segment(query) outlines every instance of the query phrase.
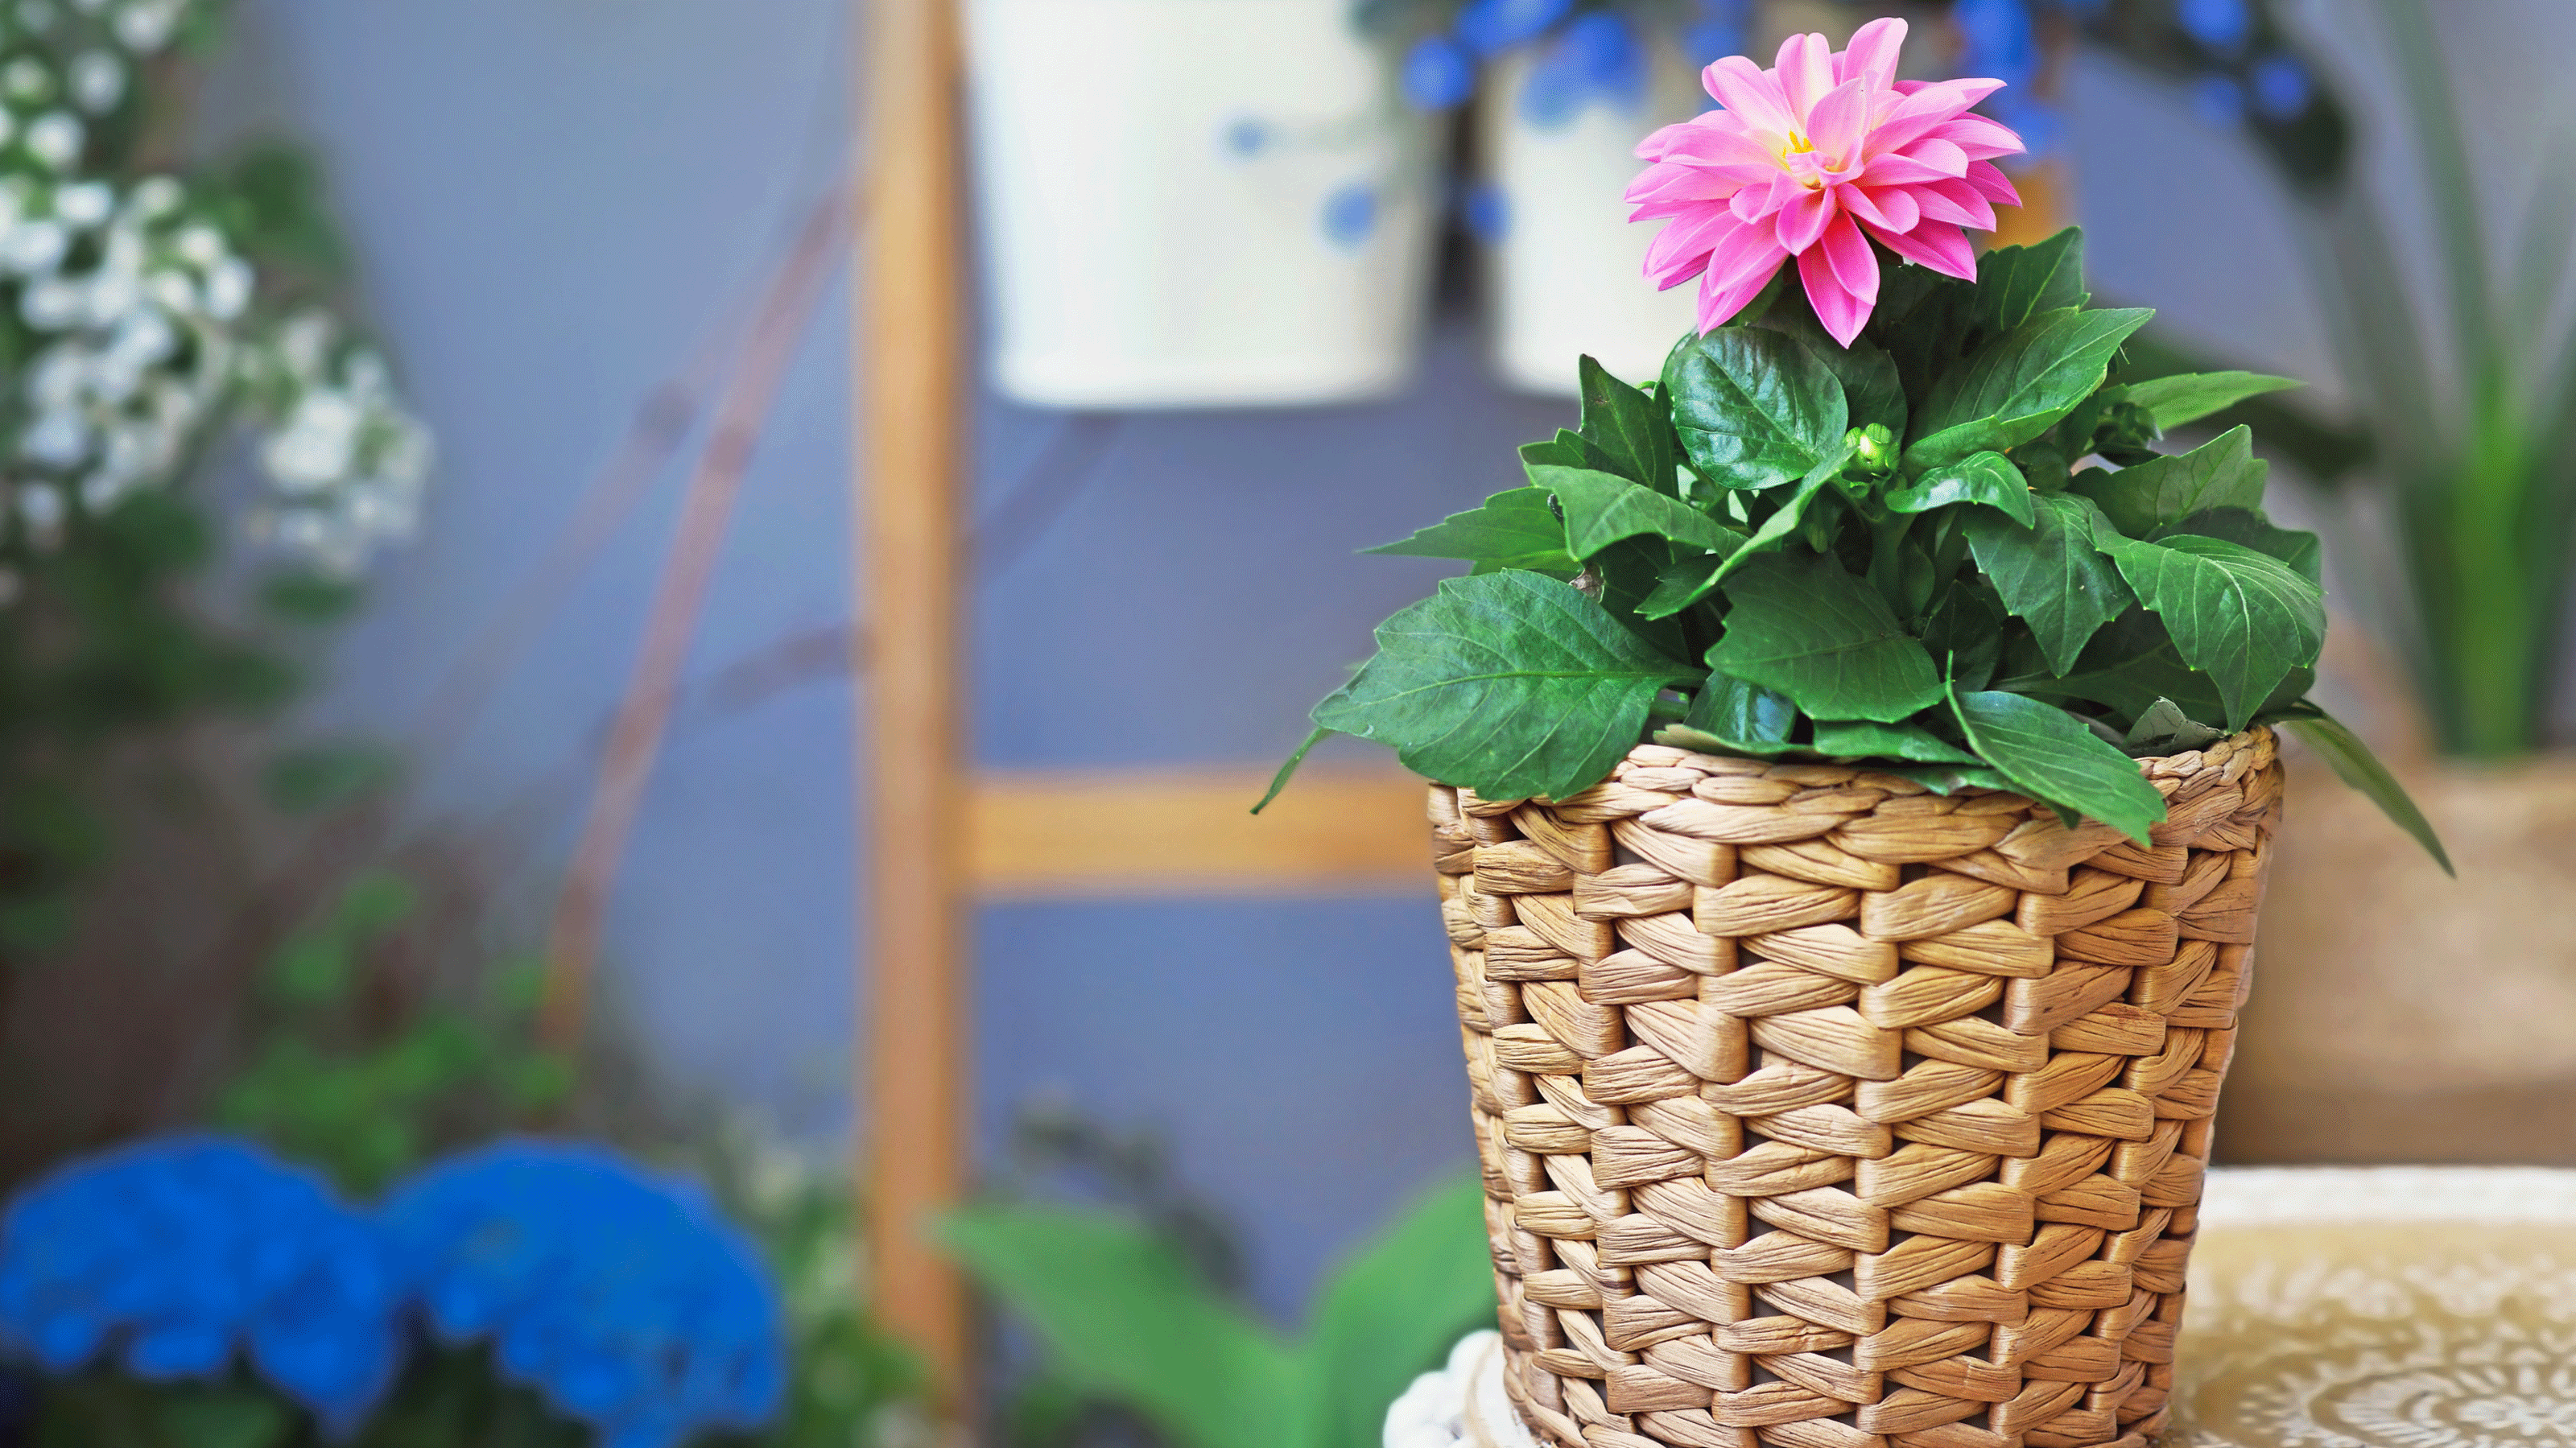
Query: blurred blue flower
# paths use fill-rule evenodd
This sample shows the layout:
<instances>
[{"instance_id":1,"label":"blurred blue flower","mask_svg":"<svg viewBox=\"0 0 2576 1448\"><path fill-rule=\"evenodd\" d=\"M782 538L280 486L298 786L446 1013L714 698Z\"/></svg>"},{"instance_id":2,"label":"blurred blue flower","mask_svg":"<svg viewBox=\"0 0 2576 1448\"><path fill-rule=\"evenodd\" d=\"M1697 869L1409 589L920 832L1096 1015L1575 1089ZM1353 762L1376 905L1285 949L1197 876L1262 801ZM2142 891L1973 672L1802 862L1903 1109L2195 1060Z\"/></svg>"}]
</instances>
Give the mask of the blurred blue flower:
<instances>
[{"instance_id":1,"label":"blurred blue flower","mask_svg":"<svg viewBox=\"0 0 2576 1448\"><path fill-rule=\"evenodd\" d=\"M2210 74L2197 79L2190 88L2195 111L2206 122L2216 127L2230 128L2243 124L2246 111L2246 99L2243 87L2234 79L2224 75Z\"/></svg>"},{"instance_id":2,"label":"blurred blue flower","mask_svg":"<svg viewBox=\"0 0 2576 1448\"><path fill-rule=\"evenodd\" d=\"M1453 30L1457 39L1478 56L1491 56L1536 38L1566 16L1573 0L1469 0L1457 17Z\"/></svg>"},{"instance_id":3,"label":"blurred blue flower","mask_svg":"<svg viewBox=\"0 0 2576 1448\"><path fill-rule=\"evenodd\" d=\"M491 1335L504 1373L538 1387L564 1411L597 1427L606 1448L666 1448L706 1428L755 1428L777 1411L788 1371L779 1303L764 1263L751 1243L718 1215L700 1187L648 1173L608 1151L578 1145L516 1140L438 1163L396 1189L379 1218L415 1280L433 1327L450 1340Z\"/></svg>"},{"instance_id":4,"label":"blurred blue flower","mask_svg":"<svg viewBox=\"0 0 2576 1448\"><path fill-rule=\"evenodd\" d=\"M1376 190L1366 183L1352 182L1337 188L1325 200L1320 220L1324 234L1335 244L1350 250L1363 244L1374 230L1378 219L1379 202Z\"/></svg>"},{"instance_id":5,"label":"blurred blue flower","mask_svg":"<svg viewBox=\"0 0 2576 1448\"><path fill-rule=\"evenodd\" d=\"M1747 47L1747 29L1750 16L1750 0L1696 0L1691 18L1680 27L1680 40L1685 53L1694 66L1704 67L1727 56L1744 53Z\"/></svg>"},{"instance_id":6,"label":"blurred blue flower","mask_svg":"<svg viewBox=\"0 0 2576 1448\"><path fill-rule=\"evenodd\" d=\"M2000 123L2014 130L2022 139L2026 149L2022 154L2004 159L2003 164L2015 170L2053 155L2063 145L2065 126L2060 108L2024 92L2005 91L1997 94L1982 109Z\"/></svg>"},{"instance_id":7,"label":"blurred blue flower","mask_svg":"<svg viewBox=\"0 0 2576 1448\"><path fill-rule=\"evenodd\" d=\"M1630 23L1618 15L1596 11L1579 17L1543 51L1529 72L1518 100L1519 114L1533 125L1549 129L1570 123L1586 106L1599 99L1633 110L1642 103L1648 82L1648 56Z\"/></svg>"},{"instance_id":8,"label":"blurred blue flower","mask_svg":"<svg viewBox=\"0 0 2576 1448\"><path fill-rule=\"evenodd\" d=\"M2285 54L2275 54L2266 57L2255 66L2251 77L2253 102L2258 113L2273 121L2290 121L2306 111L2312 99L2312 81L2305 67L2296 59Z\"/></svg>"},{"instance_id":9,"label":"blurred blue flower","mask_svg":"<svg viewBox=\"0 0 2576 1448\"><path fill-rule=\"evenodd\" d=\"M1270 125L1258 117L1243 116L1230 121L1221 132L1223 147L1230 153L1238 157L1248 158L1259 154L1271 144L1273 137Z\"/></svg>"},{"instance_id":10,"label":"blurred blue flower","mask_svg":"<svg viewBox=\"0 0 2576 1448\"><path fill-rule=\"evenodd\" d=\"M2244 44L2252 29L2252 16L2248 0L2178 0L2176 18L2183 30L2201 44L2219 52L2233 52Z\"/></svg>"},{"instance_id":11,"label":"blurred blue flower","mask_svg":"<svg viewBox=\"0 0 2576 1448\"><path fill-rule=\"evenodd\" d=\"M1463 45L1445 36L1431 36L1418 41L1405 55L1401 71L1401 87L1407 102L1419 110L1431 111L1447 110L1464 102L1472 93L1476 76L1475 61Z\"/></svg>"},{"instance_id":12,"label":"blurred blue flower","mask_svg":"<svg viewBox=\"0 0 2576 1448\"><path fill-rule=\"evenodd\" d=\"M2040 53L2030 12L2023 0L1957 0L1951 15L1967 47L1959 65L1963 74L2003 80L2011 87L2025 87L2038 70Z\"/></svg>"},{"instance_id":13,"label":"blurred blue flower","mask_svg":"<svg viewBox=\"0 0 2576 1448\"><path fill-rule=\"evenodd\" d=\"M397 1314L405 1291L397 1263L369 1222L339 1203L316 1175L285 1165L256 1147L222 1137L187 1135L155 1140L72 1163L23 1191L0 1218L0 1339L23 1347L52 1373L75 1371L114 1345L126 1370L146 1379L220 1376L244 1349L257 1372L312 1411L334 1435L350 1431L391 1383L402 1356Z\"/></svg>"},{"instance_id":14,"label":"blurred blue flower","mask_svg":"<svg viewBox=\"0 0 2576 1448\"><path fill-rule=\"evenodd\" d=\"M1460 203L1461 215L1468 232L1478 240L1489 245L1499 243L1507 233L1510 225L1510 207L1507 195L1500 187L1490 182L1479 182L1467 189Z\"/></svg>"}]
</instances>

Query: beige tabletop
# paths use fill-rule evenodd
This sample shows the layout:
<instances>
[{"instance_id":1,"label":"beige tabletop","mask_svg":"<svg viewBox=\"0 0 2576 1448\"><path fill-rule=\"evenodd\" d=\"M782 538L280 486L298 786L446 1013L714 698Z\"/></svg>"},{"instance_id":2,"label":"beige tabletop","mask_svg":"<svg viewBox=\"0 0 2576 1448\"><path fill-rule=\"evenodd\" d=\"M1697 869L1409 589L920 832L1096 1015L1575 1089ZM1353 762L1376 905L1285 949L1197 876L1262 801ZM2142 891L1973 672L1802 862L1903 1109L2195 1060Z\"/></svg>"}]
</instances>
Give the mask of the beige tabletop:
<instances>
[{"instance_id":1,"label":"beige tabletop","mask_svg":"<svg viewBox=\"0 0 2576 1448\"><path fill-rule=\"evenodd\" d=\"M2576 1448L2576 1171L2510 1168L2221 1169L2210 1173L2177 1362L2175 1444L2217 1448ZM1502 1396L1499 1339L1488 1331L1460 1343L1446 1370L1425 1375L1388 1413L1386 1448L1533 1448Z\"/></svg>"},{"instance_id":2,"label":"beige tabletop","mask_svg":"<svg viewBox=\"0 0 2576 1448\"><path fill-rule=\"evenodd\" d=\"M2183 1442L2265 1448L2576 1448L2576 1173L2549 1170L2374 1168L2213 1172L2192 1268L2174 1401Z\"/></svg>"}]
</instances>

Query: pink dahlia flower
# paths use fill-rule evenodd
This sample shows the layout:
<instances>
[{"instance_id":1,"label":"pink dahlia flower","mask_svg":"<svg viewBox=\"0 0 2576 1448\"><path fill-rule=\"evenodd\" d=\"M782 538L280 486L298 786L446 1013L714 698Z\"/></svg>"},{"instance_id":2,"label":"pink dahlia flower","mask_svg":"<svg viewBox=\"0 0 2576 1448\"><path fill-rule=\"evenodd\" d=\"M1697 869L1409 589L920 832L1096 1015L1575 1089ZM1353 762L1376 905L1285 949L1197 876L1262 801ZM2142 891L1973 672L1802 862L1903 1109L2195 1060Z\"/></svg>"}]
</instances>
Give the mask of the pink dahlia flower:
<instances>
[{"instance_id":1,"label":"pink dahlia flower","mask_svg":"<svg viewBox=\"0 0 2576 1448\"><path fill-rule=\"evenodd\" d=\"M1847 50L1834 53L1821 33L1791 36L1770 71L1738 55L1707 66L1702 82L1722 108L1657 130L1636 151L1651 164L1627 189L1633 220L1670 218L1647 252L1645 275L1665 289L1699 277L1698 326L1703 334L1730 320L1794 256L1808 297L1826 330L1847 347L1864 327L1877 301L1880 269L1872 238L1899 256L1955 277L1974 279L1976 262L1963 228L1994 229L1994 204L2019 205L2019 194L1991 159L2025 150L2015 132L1969 110L2005 84L1998 80L1907 81L1894 78L1906 22L1884 17L1859 29Z\"/></svg>"}]
</instances>

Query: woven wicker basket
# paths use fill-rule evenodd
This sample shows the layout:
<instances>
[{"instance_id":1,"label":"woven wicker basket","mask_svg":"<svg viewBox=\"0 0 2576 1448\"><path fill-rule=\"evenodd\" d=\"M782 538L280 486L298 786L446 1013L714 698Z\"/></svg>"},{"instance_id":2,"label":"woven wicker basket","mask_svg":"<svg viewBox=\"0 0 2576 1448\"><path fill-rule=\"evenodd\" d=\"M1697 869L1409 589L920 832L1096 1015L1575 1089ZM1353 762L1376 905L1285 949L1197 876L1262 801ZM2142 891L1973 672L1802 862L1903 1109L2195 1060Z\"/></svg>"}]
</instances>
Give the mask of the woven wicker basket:
<instances>
[{"instance_id":1,"label":"woven wicker basket","mask_svg":"<svg viewBox=\"0 0 2576 1448\"><path fill-rule=\"evenodd\" d=\"M2173 1350L2217 1092L2231 1049L2282 781L2269 731L2258 729L2197 752L2143 762L2170 811L2147 849L2004 792L1939 797L1908 781L1842 766L1774 765L1640 745L1610 780L1560 804L1496 801L1435 785L1429 808L1482 1159L1511 1396L1533 1431L1571 1448L2066 1448L2141 1444L2166 1425Z\"/></svg>"}]
</instances>

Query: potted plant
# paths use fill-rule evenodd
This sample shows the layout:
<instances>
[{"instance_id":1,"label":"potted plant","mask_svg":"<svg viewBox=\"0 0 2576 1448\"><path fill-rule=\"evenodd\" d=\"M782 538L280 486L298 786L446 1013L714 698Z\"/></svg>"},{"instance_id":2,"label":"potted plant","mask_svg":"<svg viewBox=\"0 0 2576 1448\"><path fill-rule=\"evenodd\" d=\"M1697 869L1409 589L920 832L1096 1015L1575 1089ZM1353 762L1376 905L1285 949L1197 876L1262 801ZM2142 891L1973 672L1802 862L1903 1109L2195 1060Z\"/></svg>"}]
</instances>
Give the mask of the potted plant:
<instances>
[{"instance_id":1,"label":"potted plant","mask_svg":"<svg viewBox=\"0 0 2576 1448\"><path fill-rule=\"evenodd\" d=\"M2305 697L2325 632L2316 542L2263 516L2264 471L2242 429L2178 456L2154 451L2157 435L2277 382L2242 374L2122 381L2119 348L2150 314L2088 307L2077 233L1971 258L1962 225L1988 226L2012 132L1967 112L1996 82L1892 83L1901 22L1873 21L1839 54L1819 35L1791 37L1772 71L1729 57L1707 73L1724 108L1652 136L1632 198L1671 217L1652 254L1666 281L1700 278L1700 322L1644 390L1583 361L1580 426L1521 450L1530 482L1380 551L1468 559L1475 568L1380 626L1377 655L1314 710L1316 728L1383 740L1428 778L1435 864L1455 968L1513 1400L1533 1430L1573 1448L1593 1429L1673 1444L1859 1445L1889 1433L1931 1446L2139 1444L2163 1427L2184 1270L2282 794L2275 726L2314 745L2431 849L2432 833L2368 753Z\"/></svg>"},{"instance_id":2,"label":"potted plant","mask_svg":"<svg viewBox=\"0 0 2576 1448\"><path fill-rule=\"evenodd\" d=\"M975 167L993 309L992 380L1009 397L1042 406L1107 408L1309 403L1383 396L1410 380L1428 287L1432 217L1431 127L1398 102L1390 60L1350 27L1344 0L973 0L964 7Z\"/></svg>"}]
</instances>

